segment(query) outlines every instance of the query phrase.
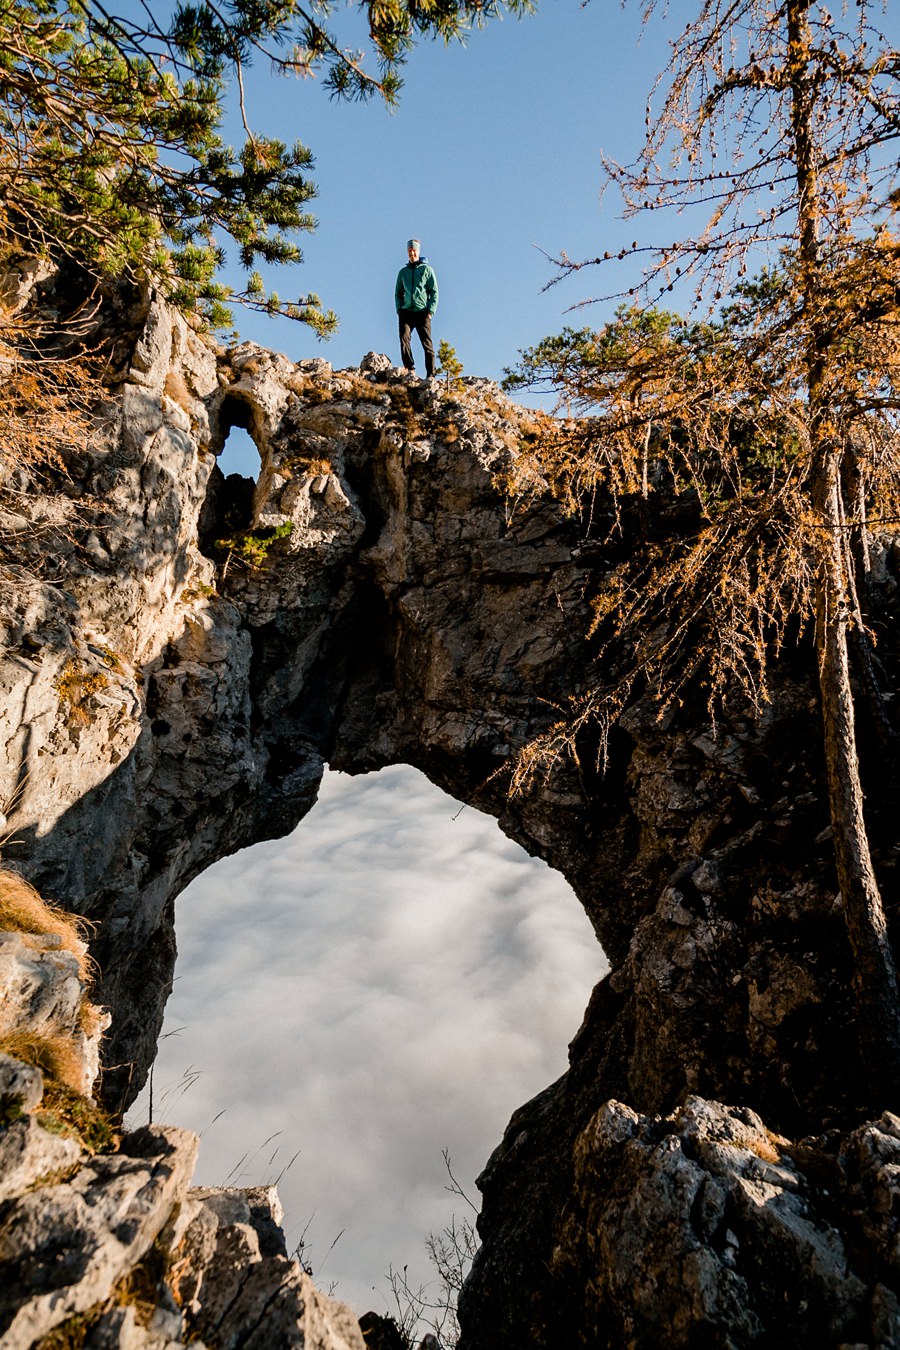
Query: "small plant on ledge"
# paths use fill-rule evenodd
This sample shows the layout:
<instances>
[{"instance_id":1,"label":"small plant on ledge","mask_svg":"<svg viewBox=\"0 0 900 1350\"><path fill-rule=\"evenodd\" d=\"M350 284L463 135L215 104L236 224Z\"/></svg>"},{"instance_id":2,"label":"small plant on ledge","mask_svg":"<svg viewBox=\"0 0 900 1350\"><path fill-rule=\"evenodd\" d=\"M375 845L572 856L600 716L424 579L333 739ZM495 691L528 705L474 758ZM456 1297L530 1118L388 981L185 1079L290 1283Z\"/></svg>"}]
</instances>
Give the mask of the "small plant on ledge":
<instances>
[{"instance_id":1,"label":"small plant on ledge","mask_svg":"<svg viewBox=\"0 0 900 1350\"><path fill-rule=\"evenodd\" d=\"M452 392L460 391L462 385L461 377L464 369L462 362L458 359L454 347L445 340L441 340L438 348L439 374L444 377L447 391Z\"/></svg>"},{"instance_id":2,"label":"small plant on ledge","mask_svg":"<svg viewBox=\"0 0 900 1350\"><path fill-rule=\"evenodd\" d=\"M216 551L226 554L223 570L223 580L233 557L236 558L251 569L263 567L267 561L270 550L280 540L290 538L293 526L291 521L286 521L279 525L244 531L215 541L214 547Z\"/></svg>"}]
</instances>

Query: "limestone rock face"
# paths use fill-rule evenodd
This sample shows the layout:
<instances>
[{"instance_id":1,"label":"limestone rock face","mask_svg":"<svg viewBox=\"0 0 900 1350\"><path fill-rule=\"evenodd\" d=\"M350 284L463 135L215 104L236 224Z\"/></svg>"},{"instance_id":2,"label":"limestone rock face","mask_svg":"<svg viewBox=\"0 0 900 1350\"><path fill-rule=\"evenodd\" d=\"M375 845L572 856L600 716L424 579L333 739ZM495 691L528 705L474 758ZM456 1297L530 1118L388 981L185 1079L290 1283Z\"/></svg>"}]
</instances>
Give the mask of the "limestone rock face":
<instances>
[{"instance_id":1,"label":"limestone rock face","mask_svg":"<svg viewBox=\"0 0 900 1350\"><path fill-rule=\"evenodd\" d=\"M605 737L585 726L573 758L555 757L510 798L507 779L514 756L557 722L587 683L615 677L617 652L606 653L602 670L590 640L591 600L621 560L647 544L644 508L596 502L590 521L566 520L550 496L522 504L501 486L523 443L546 432L543 418L513 405L490 381L468 380L455 392L399 374L377 353L340 372L321 359L294 361L248 344L217 351L151 296L130 308L114 387L63 488L78 505L78 528L62 533L51 573L37 532L23 532L22 562L0 597L6 635L0 668L0 793L15 843L9 854L44 894L95 921L100 1000L112 1011L102 1092L116 1109L131 1101L147 1074L173 973L175 897L194 876L229 851L288 832L314 804L324 762L353 773L407 761L456 797L496 816L503 830L568 877L612 963L571 1046L569 1073L517 1112L482 1176L482 1246L460 1308L466 1350L661 1344L663 1324L688 1345L695 1323L711 1345L779 1345L788 1277L797 1280L792 1329L804 1298L824 1344L890 1345L899 1281L892 1261L896 1137L874 1091L859 1065L850 964L831 857L812 654L800 644L786 657L761 717L737 702L715 722L692 698L665 716L639 691ZM183 1291L195 1335L208 1338L227 1269L249 1318L275 1305L289 1345L317 1300L248 1214L224 1217L223 1202L199 1196L187 1225L196 1240ZM895 803L870 792L867 809L877 865L890 904L896 890ZM875 539L883 662L894 661L895 544ZM104 1344L178 1343L174 1322L145 1328L119 1307L105 1312ZM247 428L260 456L254 477L224 476L216 462L233 426ZM328 1313L334 1343L354 1344L339 1314ZM46 1305L37 1289L23 1324L38 1326ZM35 495L32 513L57 509Z\"/></svg>"},{"instance_id":2,"label":"limestone rock face","mask_svg":"<svg viewBox=\"0 0 900 1350\"><path fill-rule=\"evenodd\" d=\"M223 1350L314 1350L319 1346L334 1350L366 1350L357 1318L346 1306L321 1294L298 1262L288 1259L280 1226L283 1214L274 1186L243 1190L193 1190L190 1196L193 1214L179 1248L177 1292L192 1338L198 1334Z\"/></svg>"},{"instance_id":3,"label":"limestone rock face","mask_svg":"<svg viewBox=\"0 0 900 1350\"><path fill-rule=\"evenodd\" d=\"M796 1146L767 1130L756 1113L690 1097L672 1117L643 1117L616 1101L607 1103L578 1138L575 1149L576 1193L556 1256L557 1265L593 1272L584 1287L581 1344L603 1346L664 1344L673 1348L707 1344L820 1346L840 1342L888 1347L900 1343L900 1302L897 1297L896 1223L884 1214L885 1186L900 1157L900 1119L892 1115L823 1144ZM868 1261L876 1253L881 1278L874 1277Z\"/></svg>"},{"instance_id":4,"label":"limestone rock face","mask_svg":"<svg viewBox=\"0 0 900 1350\"><path fill-rule=\"evenodd\" d=\"M87 1161L70 1181L33 1188L7 1204L3 1216L2 1260L5 1278L0 1300L0 1322L7 1345L30 1347L55 1327L109 1299L116 1285L138 1264L164 1226L194 1167L197 1140L186 1132L163 1128L149 1128L126 1138L120 1153Z\"/></svg>"},{"instance_id":5,"label":"limestone rock face","mask_svg":"<svg viewBox=\"0 0 900 1350\"><path fill-rule=\"evenodd\" d=\"M29 1350L56 1329L68 1331L75 1343L93 1347L133 1347L137 1350L169 1350L186 1345L222 1347L255 1346L267 1350L365 1350L362 1335L350 1310L319 1292L300 1265L286 1257L275 1188L263 1199L256 1192L221 1191L213 1202L207 1192L188 1189L197 1149L196 1136L167 1127L150 1127L126 1136L115 1154L84 1160L73 1140L59 1140L31 1120L0 1129L0 1162L7 1163L8 1142L24 1130L36 1131L56 1144L56 1152L45 1151L43 1175L29 1175L4 1167L4 1187L0 1212L0 1343L8 1350ZM53 1181L54 1172L70 1176L68 1180Z\"/></svg>"},{"instance_id":6,"label":"limestone rock face","mask_svg":"<svg viewBox=\"0 0 900 1350\"><path fill-rule=\"evenodd\" d=\"M280 1226L282 1211L275 1188L207 1191L189 1188L199 1142L192 1133L156 1125L108 1141L107 1151L92 1157L83 1127L88 1105L71 1087L67 1098L44 1103L45 1077L39 1069L7 1053L0 1055L0 1347L21 1350L50 1344L113 1350L174 1350L181 1346L240 1347L305 1350L365 1350L360 1327L349 1310L320 1293L298 1262L288 1259ZM17 1042L28 1048L46 1036L45 1001L32 999L18 1009ZM78 1003L84 1000L85 987L75 976ZM58 973L56 983L66 987L67 977Z\"/></svg>"},{"instance_id":7,"label":"limestone rock face","mask_svg":"<svg viewBox=\"0 0 900 1350\"><path fill-rule=\"evenodd\" d=\"M80 1160L82 1150L74 1139L59 1136L43 1128L29 1115L12 1121L0 1131L0 1202L21 1194L41 1180L66 1171Z\"/></svg>"}]
</instances>

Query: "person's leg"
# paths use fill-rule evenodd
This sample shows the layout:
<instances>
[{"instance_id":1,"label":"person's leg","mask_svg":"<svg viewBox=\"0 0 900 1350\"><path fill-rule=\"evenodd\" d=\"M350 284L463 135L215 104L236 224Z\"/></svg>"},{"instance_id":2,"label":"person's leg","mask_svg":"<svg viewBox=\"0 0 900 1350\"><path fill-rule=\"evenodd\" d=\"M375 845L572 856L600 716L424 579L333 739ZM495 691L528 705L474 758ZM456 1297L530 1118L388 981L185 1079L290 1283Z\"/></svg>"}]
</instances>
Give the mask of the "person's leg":
<instances>
[{"instance_id":1,"label":"person's leg","mask_svg":"<svg viewBox=\"0 0 900 1350\"><path fill-rule=\"evenodd\" d=\"M427 313L421 313L416 316L415 327L422 344L425 360L425 366L426 376L433 376L435 368L435 356L431 332L431 315Z\"/></svg>"},{"instance_id":2,"label":"person's leg","mask_svg":"<svg viewBox=\"0 0 900 1350\"><path fill-rule=\"evenodd\" d=\"M401 310L398 313L401 362L408 371L414 370L414 360L411 347L412 316L409 311Z\"/></svg>"}]
</instances>

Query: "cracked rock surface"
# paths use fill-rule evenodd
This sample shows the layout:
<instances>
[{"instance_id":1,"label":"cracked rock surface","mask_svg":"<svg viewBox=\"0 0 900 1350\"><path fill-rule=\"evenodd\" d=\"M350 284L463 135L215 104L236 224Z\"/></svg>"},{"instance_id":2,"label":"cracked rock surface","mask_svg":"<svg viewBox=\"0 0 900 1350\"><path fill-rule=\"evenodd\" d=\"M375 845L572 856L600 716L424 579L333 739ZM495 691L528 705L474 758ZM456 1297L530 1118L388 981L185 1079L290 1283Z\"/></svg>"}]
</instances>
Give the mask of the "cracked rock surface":
<instances>
[{"instance_id":1,"label":"cracked rock surface","mask_svg":"<svg viewBox=\"0 0 900 1350\"><path fill-rule=\"evenodd\" d=\"M768 1130L756 1113L690 1097L672 1117L645 1117L618 1102L608 1101L580 1135L575 1146L575 1195L556 1258L559 1267L589 1268L593 1273L584 1286L582 1343L604 1346L659 1343L674 1347L708 1344L820 1346L841 1343L891 1347L900 1343L900 1303L897 1296L896 1221L884 1215L884 1186L900 1158L900 1119L890 1114L824 1144L795 1146Z\"/></svg>"},{"instance_id":2,"label":"cracked rock surface","mask_svg":"<svg viewBox=\"0 0 900 1350\"><path fill-rule=\"evenodd\" d=\"M280 1226L282 1213L275 1188L209 1191L190 1187L199 1139L188 1131L156 1125L105 1140L100 1152L93 1152L98 1137L83 1133L89 1081L84 1094L46 1095L47 1075L11 1054L0 1054L0 1348L11 1350L64 1346L69 1350L173 1350L188 1345L216 1350L258 1346L258 1350L365 1350L356 1318L347 1308L321 1293L297 1261L288 1258ZM85 997L85 984L59 963L42 977L43 999L18 1009L17 1035L20 1043L46 1034L42 1011L72 998L75 981L78 1003ZM19 955L13 934L3 934L0 949L10 969Z\"/></svg>"},{"instance_id":3,"label":"cracked rock surface","mask_svg":"<svg viewBox=\"0 0 900 1350\"><path fill-rule=\"evenodd\" d=\"M482 1175L481 1250L461 1301L466 1350L570 1350L574 1346L898 1345L894 1214L900 1207L894 1118L884 1117L859 1062L850 966L830 848L812 652L801 643L784 654L760 717L737 701L715 721L691 698L665 716L638 690L602 746L594 729L513 797L506 791L512 759L553 724L590 681L614 677L619 656L588 641L593 601L620 561L647 544L642 504L596 502L590 523L565 518L551 496L511 502L501 484L522 445L547 432L547 418L513 405L491 382L469 378L456 390L408 379L377 353L340 372L321 359L293 361L247 343L225 351L201 339L151 295L125 306L115 381L63 489L78 506L79 527L62 534L51 576L38 539L23 530L21 563L0 595L5 636L0 669L0 792L16 844L9 855L43 894L94 921L99 1001L111 1010L102 1094L115 1110L134 1098L150 1066L175 965L175 899L191 879L230 851L289 832L314 804L324 763L354 773L410 762L455 797L495 816L504 831L566 875L612 963L571 1044L568 1074L516 1112ZM178 1314L206 1344L228 1335L227 1298L250 1324L300 1327L318 1299L248 1215L222 1220L224 1202L199 1196L174 1245L193 1231L196 1254L180 1274ZM890 913L899 902L893 789L868 790L867 819ZM882 662L895 663L896 556L892 537L871 538ZM178 1344L173 1309L161 1305L155 1328L116 1305L93 1330L99 1344ZM217 461L232 426L246 427L260 452L254 478L223 475ZM36 1327L49 1306L47 1286L8 1314ZM32 1169L28 1128L10 1136L10 1168ZM330 1311L332 1343L352 1345L353 1328ZM84 1213L78 1242L84 1254L95 1250ZM163 1130L146 1148L182 1148ZM12 291L45 283L23 272ZM86 1178L102 1173L101 1159L80 1165Z\"/></svg>"}]
</instances>

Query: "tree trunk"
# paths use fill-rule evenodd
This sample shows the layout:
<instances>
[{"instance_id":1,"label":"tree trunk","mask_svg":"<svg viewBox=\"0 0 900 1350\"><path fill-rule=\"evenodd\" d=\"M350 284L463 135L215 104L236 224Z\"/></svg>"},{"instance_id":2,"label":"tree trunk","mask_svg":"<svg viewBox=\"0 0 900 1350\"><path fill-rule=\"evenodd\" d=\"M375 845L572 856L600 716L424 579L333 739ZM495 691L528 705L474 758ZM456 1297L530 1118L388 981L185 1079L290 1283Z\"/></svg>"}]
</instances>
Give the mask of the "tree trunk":
<instances>
[{"instance_id":1,"label":"tree trunk","mask_svg":"<svg viewBox=\"0 0 900 1350\"><path fill-rule=\"evenodd\" d=\"M845 544L851 624L850 628L851 652L864 690L869 713L877 729L886 762L895 774L900 757L900 741L889 712L881 666L876 659L872 642L866 624L872 605L868 536L866 520L866 488L865 475L858 455L852 446L845 446L842 470L844 497L854 503L854 518L849 529L845 516L841 517L842 534ZM837 507L843 505L839 494Z\"/></svg>"},{"instance_id":2,"label":"tree trunk","mask_svg":"<svg viewBox=\"0 0 900 1350\"><path fill-rule=\"evenodd\" d=\"M890 1109L900 1108L900 992L880 894L872 864L864 818L848 654L847 629L850 606L847 592L846 541L841 528L837 453L823 468L819 503L823 534L817 585L817 644L826 766L834 850L845 919L852 954L861 1054L872 1084L872 1102Z\"/></svg>"},{"instance_id":3,"label":"tree trunk","mask_svg":"<svg viewBox=\"0 0 900 1350\"><path fill-rule=\"evenodd\" d=\"M853 963L860 1050L872 1083L871 1102L889 1108L900 1108L900 992L882 902L873 868L864 818L848 652L850 562L841 493L841 448L829 401L828 376L830 336L819 261L819 229L822 216L815 128L817 84L811 77L812 43L808 15L811 0L786 0L787 71L797 191L798 274L806 325L806 369L808 432L812 468L811 497L817 520L816 632L826 768L836 868Z\"/></svg>"}]
</instances>

